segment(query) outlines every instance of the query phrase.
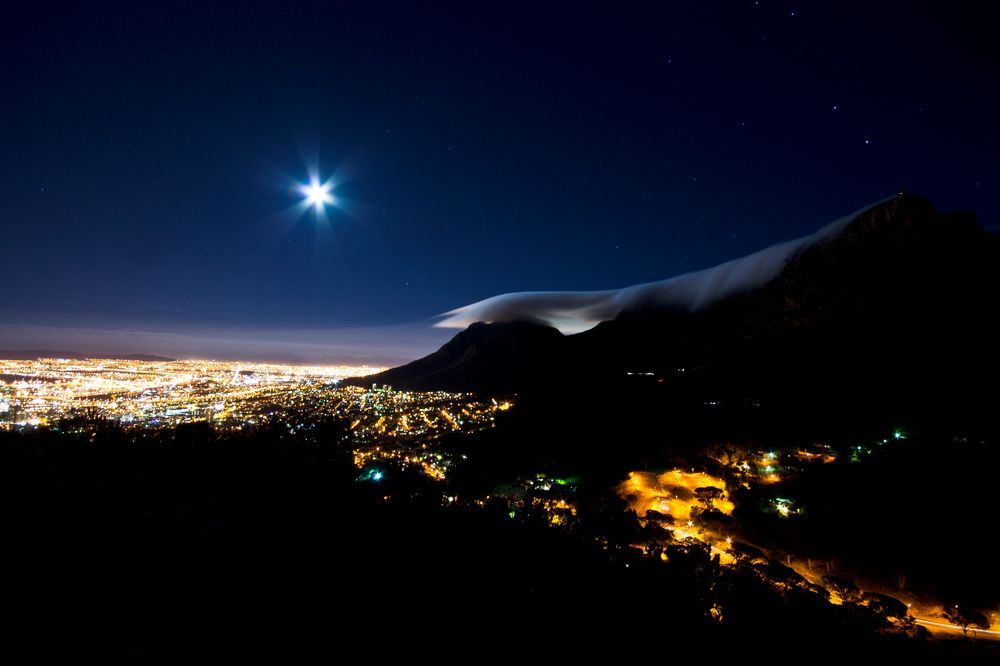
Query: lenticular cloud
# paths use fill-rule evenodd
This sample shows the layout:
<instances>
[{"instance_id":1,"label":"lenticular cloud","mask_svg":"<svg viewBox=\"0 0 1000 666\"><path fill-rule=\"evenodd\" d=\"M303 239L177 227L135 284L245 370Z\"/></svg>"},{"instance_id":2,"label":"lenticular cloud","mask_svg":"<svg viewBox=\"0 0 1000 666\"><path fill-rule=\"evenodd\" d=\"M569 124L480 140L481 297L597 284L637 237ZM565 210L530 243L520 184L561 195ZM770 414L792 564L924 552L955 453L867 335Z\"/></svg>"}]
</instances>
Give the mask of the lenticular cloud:
<instances>
[{"instance_id":1,"label":"lenticular cloud","mask_svg":"<svg viewBox=\"0 0 1000 666\"><path fill-rule=\"evenodd\" d=\"M775 245L746 256L709 268L660 281L603 291L521 292L502 294L445 313L436 326L446 328L464 328L475 322L497 323L523 320L552 326L567 334L577 333L614 318L621 312L644 307L668 307L694 311L733 294L762 286L778 275L789 259L804 248L834 236L869 206L834 222L807 236Z\"/></svg>"}]
</instances>

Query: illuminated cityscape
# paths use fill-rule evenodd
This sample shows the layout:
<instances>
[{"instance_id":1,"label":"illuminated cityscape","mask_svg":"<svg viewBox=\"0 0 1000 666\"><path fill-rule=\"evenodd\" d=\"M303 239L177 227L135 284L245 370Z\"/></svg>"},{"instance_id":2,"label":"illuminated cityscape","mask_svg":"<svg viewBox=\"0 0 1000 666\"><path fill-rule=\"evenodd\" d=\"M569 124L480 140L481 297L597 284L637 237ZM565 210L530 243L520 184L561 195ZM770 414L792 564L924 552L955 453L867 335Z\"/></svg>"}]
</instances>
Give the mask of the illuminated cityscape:
<instances>
[{"instance_id":1,"label":"illuminated cityscape","mask_svg":"<svg viewBox=\"0 0 1000 666\"><path fill-rule=\"evenodd\" d=\"M323 409L334 395L337 382L344 377L370 374L380 369L369 367L331 366L318 367L209 361L179 361L159 362L103 359L72 360L60 359L0 360L0 427L11 428L50 424L67 417L86 415L111 419L126 425L150 427L205 421L222 428L238 428L298 409Z\"/></svg>"},{"instance_id":2,"label":"illuminated cityscape","mask_svg":"<svg viewBox=\"0 0 1000 666\"><path fill-rule=\"evenodd\" d=\"M222 431L244 429L266 424L281 424L293 435L325 419L340 419L347 425L348 437L358 468L389 462L404 467L416 467L433 478L443 479L453 461L451 453L435 445L435 440L449 433L473 432L492 425L495 413L511 408L509 401L475 399L467 394L440 392L404 392L385 387L363 388L338 384L344 377L369 375L381 369L367 366L308 366L210 361L166 361L38 359L40 360L0 360L0 429L17 430L59 425L60 421L77 417L107 419L129 428L160 428L202 422Z\"/></svg>"}]
</instances>

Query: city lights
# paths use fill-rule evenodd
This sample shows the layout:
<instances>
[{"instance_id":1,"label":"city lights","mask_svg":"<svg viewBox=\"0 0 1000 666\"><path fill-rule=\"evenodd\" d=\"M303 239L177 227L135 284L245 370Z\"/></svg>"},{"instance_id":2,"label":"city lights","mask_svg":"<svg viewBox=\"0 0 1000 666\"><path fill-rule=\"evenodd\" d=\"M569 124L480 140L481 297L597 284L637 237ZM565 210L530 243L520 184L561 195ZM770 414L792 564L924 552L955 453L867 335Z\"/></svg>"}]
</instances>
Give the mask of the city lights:
<instances>
[{"instance_id":1,"label":"city lights","mask_svg":"<svg viewBox=\"0 0 1000 666\"><path fill-rule=\"evenodd\" d=\"M444 479L453 462L452 454L439 448L436 440L449 433L469 433L493 426L495 414L510 408L512 403L473 399L469 394L441 392L404 392L385 387L367 389L337 384L341 378L374 374L382 368L363 366L303 366L207 361L181 361L159 362L99 359L78 360L43 359L0 361L0 429L17 430L48 426L56 427L74 417L103 418L129 428L161 428L202 421L220 430L242 430L264 424L281 424L291 436L308 433L311 425L328 418L342 421L358 469L388 463L404 467L412 467L437 480ZM373 467L369 480L382 480L384 471Z\"/></svg>"}]
</instances>

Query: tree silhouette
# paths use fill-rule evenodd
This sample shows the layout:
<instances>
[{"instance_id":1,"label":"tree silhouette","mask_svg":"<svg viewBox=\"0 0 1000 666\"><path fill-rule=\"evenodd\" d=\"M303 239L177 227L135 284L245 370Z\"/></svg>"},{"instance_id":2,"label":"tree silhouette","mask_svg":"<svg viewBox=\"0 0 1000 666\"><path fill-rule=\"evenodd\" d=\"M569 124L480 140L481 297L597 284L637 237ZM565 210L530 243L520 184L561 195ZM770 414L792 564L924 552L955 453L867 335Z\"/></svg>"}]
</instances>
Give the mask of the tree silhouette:
<instances>
[{"instance_id":1,"label":"tree silhouette","mask_svg":"<svg viewBox=\"0 0 1000 666\"><path fill-rule=\"evenodd\" d=\"M836 594L846 603L853 603L859 601L861 597L861 592L851 579L845 577L832 575L827 575L822 577L823 583Z\"/></svg>"},{"instance_id":2,"label":"tree silhouette","mask_svg":"<svg viewBox=\"0 0 1000 666\"><path fill-rule=\"evenodd\" d=\"M969 628L987 629L991 626L988 619L981 611L959 604L946 606L944 613L950 622L960 627L963 631L963 635L967 637Z\"/></svg>"},{"instance_id":3,"label":"tree silhouette","mask_svg":"<svg viewBox=\"0 0 1000 666\"><path fill-rule=\"evenodd\" d=\"M696 488L694 492L696 498L705 505L706 510L714 508L714 502L722 497L724 491L720 488L711 486Z\"/></svg>"}]
</instances>

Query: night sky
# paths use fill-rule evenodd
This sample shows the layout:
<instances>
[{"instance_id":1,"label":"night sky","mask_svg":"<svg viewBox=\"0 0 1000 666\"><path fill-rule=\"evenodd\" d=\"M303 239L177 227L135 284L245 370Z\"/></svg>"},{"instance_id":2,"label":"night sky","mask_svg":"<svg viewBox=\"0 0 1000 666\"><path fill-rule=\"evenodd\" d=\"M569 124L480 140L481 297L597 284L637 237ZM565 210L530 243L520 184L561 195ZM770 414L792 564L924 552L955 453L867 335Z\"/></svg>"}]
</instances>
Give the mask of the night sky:
<instances>
[{"instance_id":1,"label":"night sky","mask_svg":"<svg viewBox=\"0 0 1000 666\"><path fill-rule=\"evenodd\" d=\"M342 3L148 7L37 2L5 8L0 27L0 210L4 295L0 313L0 347L300 360L403 360L428 353L455 332L431 328L435 315L505 291L614 289L703 268L815 230L834 219L904 188L925 195L943 210L974 209L988 228L1000 224L997 190L1000 168L997 24L980 3L938 3L933 12L917 3L749 2L720 3L551 3L496 4ZM305 209L298 186L313 172L333 182L334 207Z\"/></svg>"}]
</instances>

